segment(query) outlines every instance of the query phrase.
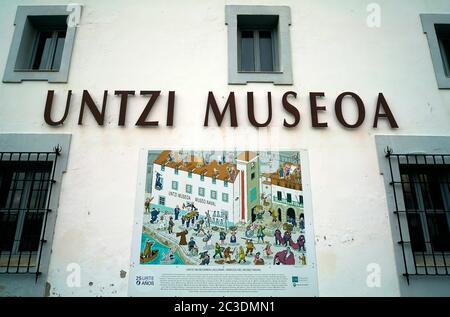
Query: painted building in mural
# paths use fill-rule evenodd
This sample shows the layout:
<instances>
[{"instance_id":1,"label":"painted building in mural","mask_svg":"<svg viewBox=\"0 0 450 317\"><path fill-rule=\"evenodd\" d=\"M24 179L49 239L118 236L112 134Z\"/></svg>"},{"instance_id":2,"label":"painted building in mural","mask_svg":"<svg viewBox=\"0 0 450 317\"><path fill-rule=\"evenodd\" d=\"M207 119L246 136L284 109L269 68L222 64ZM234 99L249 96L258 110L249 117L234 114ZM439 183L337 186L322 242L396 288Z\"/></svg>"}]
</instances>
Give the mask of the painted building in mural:
<instances>
[{"instance_id":1,"label":"painted building in mural","mask_svg":"<svg viewBox=\"0 0 450 317\"><path fill-rule=\"evenodd\" d=\"M228 246L232 225L237 226L241 245L247 242L245 223L274 222L264 239L275 243L273 234L278 225L284 233L292 229L295 260L299 265L302 252L296 243L304 224L314 236L306 242L313 255L311 273L318 277L313 296L450 296L450 194L448 185L450 174L450 4L449 0L348 1L326 0L175 0L129 1L84 0L76 4L66 0L3 0L0 12L0 265L0 296L128 296L141 253L149 253L152 236L142 237L143 226L135 227L140 219L156 235L160 233L144 206L147 199L169 220L176 206L194 205L202 218L209 210L216 219L214 237L218 243L222 223L229 222L224 248ZM184 255L186 245L178 246L181 220L177 220L174 232L163 236L178 248L177 261L189 259L196 264L200 259ZM303 155L282 157L274 164L274 157L289 151ZM79 277L79 284L66 282L71 273ZM152 149L164 151L141 162ZM195 228L189 227L185 236L189 242ZM255 261L254 254L246 257L247 264ZM289 238L276 251L288 248ZM274 262L265 258L267 270ZM254 245L263 254L263 243ZM231 149L224 158L222 150Z\"/></svg>"}]
</instances>

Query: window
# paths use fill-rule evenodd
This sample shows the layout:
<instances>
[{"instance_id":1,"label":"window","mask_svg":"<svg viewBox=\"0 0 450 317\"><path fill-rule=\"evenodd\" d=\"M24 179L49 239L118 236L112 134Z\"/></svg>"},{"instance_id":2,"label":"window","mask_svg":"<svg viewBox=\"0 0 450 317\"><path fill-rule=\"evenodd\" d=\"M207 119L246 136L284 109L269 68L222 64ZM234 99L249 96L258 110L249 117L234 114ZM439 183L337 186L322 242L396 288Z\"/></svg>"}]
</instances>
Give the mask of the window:
<instances>
[{"instance_id":1,"label":"window","mask_svg":"<svg viewBox=\"0 0 450 317\"><path fill-rule=\"evenodd\" d=\"M159 196L159 205L164 206L165 204L165 197L163 196Z\"/></svg>"},{"instance_id":2,"label":"window","mask_svg":"<svg viewBox=\"0 0 450 317\"><path fill-rule=\"evenodd\" d=\"M178 175L179 174L179 170L177 166L174 170L175 175Z\"/></svg>"},{"instance_id":3,"label":"window","mask_svg":"<svg viewBox=\"0 0 450 317\"><path fill-rule=\"evenodd\" d=\"M282 192L281 191L277 191L277 199L278 201L282 201Z\"/></svg>"},{"instance_id":4,"label":"window","mask_svg":"<svg viewBox=\"0 0 450 317\"><path fill-rule=\"evenodd\" d=\"M13 37L3 79L4 82L20 82L26 80L45 80L51 82L67 82L70 62L76 29L76 24L80 17L81 11L81 6L77 5L59 6L18 6L15 21L15 29Z\"/></svg>"},{"instance_id":5,"label":"window","mask_svg":"<svg viewBox=\"0 0 450 317\"><path fill-rule=\"evenodd\" d=\"M450 14L421 14L421 17L424 33L426 33L434 69L439 89L450 89Z\"/></svg>"},{"instance_id":6,"label":"window","mask_svg":"<svg viewBox=\"0 0 450 317\"><path fill-rule=\"evenodd\" d=\"M161 167L161 171L165 171L165 164L162 164Z\"/></svg>"},{"instance_id":7,"label":"window","mask_svg":"<svg viewBox=\"0 0 450 317\"><path fill-rule=\"evenodd\" d=\"M172 190L178 190L178 182L176 181L172 181Z\"/></svg>"},{"instance_id":8,"label":"window","mask_svg":"<svg viewBox=\"0 0 450 317\"><path fill-rule=\"evenodd\" d=\"M217 191L213 190L211 190L210 194L210 198L215 200L216 198L217 200Z\"/></svg>"},{"instance_id":9,"label":"window","mask_svg":"<svg viewBox=\"0 0 450 317\"><path fill-rule=\"evenodd\" d=\"M256 6L226 5L226 23L228 26L228 80L230 84L245 84L248 82L272 82L276 84L292 84L291 56L290 47L289 29L290 21L290 8L285 6Z\"/></svg>"},{"instance_id":10,"label":"window","mask_svg":"<svg viewBox=\"0 0 450 317\"><path fill-rule=\"evenodd\" d=\"M292 202L292 195L289 193L286 194L287 202L290 203Z\"/></svg>"},{"instance_id":11,"label":"window","mask_svg":"<svg viewBox=\"0 0 450 317\"><path fill-rule=\"evenodd\" d=\"M250 201L253 202L256 200L257 200L257 190L256 188L252 188L250 191Z\"/></svg>"},{"instance_id":12,"label":"window","mask_svg":"<svg viewBox=\"0 0 450 317\"><path fill-rule=\"evenodd\" d=\"M390 204L395 218L393 230L397 235L398 246L403 258L402 264L408 283L410 276L418 275L450 275L450 155L444 154L396 154L388 145L385 149L387 165L384 169L384 174L388 177L387 181L389 188L388 197L392 197ZM435 150L446 143L443 139L435 141L430 138L424 137L428 142L427 146ZM407 138L413 138L404 144L414 144L414 151L417 151L419 142L412 137ZM411 151L407 145L397 147ZM395 142L394 138L384 142ZM450 144L450 137L447 144Z\"/></svg>"},{"instance_id":13,"label":"window","mask_svg":"<svg viewBox=\"0 0 450 317\"><path fill-rule=\"evenodd\" d=\"M216 179L214 176L212 179L212 184L216 184Z\"/></svg>"},{"instance_id":14,"label":"window","mask_svg":"<svg viewBox=\"0 0 450 317\"><path fill-rule=\"evenodd\" d=\"M253 173L255 172L251 173L251 180L255 179L255 173Z\"/></svg>"},{"instance_id":15,"label":"window","mask_svg":"<svg viewBox=\"0 0 450 317\"><path fill-rule=\"evenodd\" d=\"M188 174L188 178L192 178L192 172L189 171Z\"/></svg>"},{"instance_id":16,"label":"window","mask_svg":"<svg viewBox=\"0 0 450 317\"><path fill-rule=\"evenodd\" d=\"M222 201L224 202L228 202L229 200L229 195L226 193L222 193Z\"/></svg>"},{"instance_id":17,"label":"window","mask_svg":"<svg viewBox=\"0 0 450 317\"><path fill-rule=\"evenodd\" d=\"M426 252L431 253L432 251L443 252L450 252L450 229L449 225L450 203L450 193L448 184L450 184L450 168L435 168L406 165L400 166L401 174L401 180L403 184L403 192L409 231L412 248L413 252Z\"/></svg>"},{"instance_id":18,"label":"window","mask_svg":"<svg viewBox=\"0 0 450 317\"><path fill-rule=\"evenodd\" d=\"M228 187L228 181L225 180L224 183L224 187Z\"/></svg>"},{"instance_id":19,"label":"window","mask_svg":"<svg viewBox=\"0 0 450 317\"><path fill-rule=\"evenodd\" d=\"M204 175L200 175L200 180L203 181L204 181L205 177Z\"/></svg>"},{"instance_id":20,"label":"window","mask_svg":"<svg viewBox=\"0 0 450 317\"><path fill-rule=\"evenodd\" d=\"M201 187L199 187L198 190L198 195L202 197L206 196L205 195L205 189Z\"/></svg>"},{"instance_id":21,"label":"window","mask_svg":"<svg viewBox=\"0 0 450 317\"><path fill-rule=\"evenodd\" d=\"M0 171L0 251L19 255L22 251L33 252L38 251L43 222L46 211L47 198L53 162L1 162Z\"/></svg>"},{"instance_id":22,"label":"window","mask_svg":"<svg viewBox=\"0 0 450 317\"><path fill-rule=\"evenodd\" d=\"M2 287L2 294L8 294L12 296L43 296L48 276L48 271L54 234L54 229L58 211L59 196L63 174L66 170L69 153L71 134L24 134L0 133L0 142L1 146L0 157L0 276Z\"/></svg>"},{"instance_id":23,"label":"window","mask_svg":"<svg viewBox=\"0 0 450 317\"><path fill-rule=\"evenodd\" d=\"M191 194L192 192L192 185L187 184L186 187L186 193L187 193Z\"/></svg>"}]
</instances>

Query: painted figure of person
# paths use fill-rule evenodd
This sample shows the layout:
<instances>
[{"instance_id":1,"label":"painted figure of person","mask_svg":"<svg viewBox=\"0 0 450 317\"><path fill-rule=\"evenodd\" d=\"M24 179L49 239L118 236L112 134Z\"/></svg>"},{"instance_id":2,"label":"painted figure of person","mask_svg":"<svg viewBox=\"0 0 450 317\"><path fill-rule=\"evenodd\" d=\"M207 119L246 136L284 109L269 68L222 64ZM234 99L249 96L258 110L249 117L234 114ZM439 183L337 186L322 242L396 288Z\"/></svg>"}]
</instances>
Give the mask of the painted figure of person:
<instances>
[{"instance_id":1,"label":"painted figure of person","mask_svg":"<svg viewBox=\"0 0 450 317\"><path fill-rule=\"evenodd\" d=\"M215 243L215 249L214 247L215 254L214 252L213 258L216 258L217 254L218 256L219 254L220 258L223 258L222 252L222 248L218 242Z\"/></svg>"},{"instance_id":2,"label":"painted figure of person","mask_svg":"<svg viewBox=\"0 0 450 317\"><path fill-rule=\"evenodd\" d=\"M235 231L231 231L230 238L230 243L232 244L236 244L237 239L236 237L236 233Z\"/></svg>"},{"instance_id":3,"label":"painted figure of person","mask_svg":"<svg viewBox=\"0 0 450 317\"><path fill-rule=\"evenodd\" d=\"M146 199L144 204L145 212L147 215L150 211L150 205L151 199L150 197Z\"/></svg>"},{"instance_id":4,"label":"painted figure of person","mask_svg":"<svg viewBox=\"0 0 450 317\"><path fill-rule=\"evenodd\" d=\"M177 205L174 210L174 213L175 221L177 221L179 217L180 211L180 209L178 205Z\"/></svg>"},{"instance_id":5,"label":"painted figure of person","mask_svg":"<svg viewBox=\"0 0 450 317\"><path fill-rule=\"evenodd\" d=\"M226 247L228 248L225 248L224 252L224 256L225 262L229 262L228 263L232 262L232 260L231 255L232 255L234 251L231 251L231 247Z\"/></svg>"},{"instance_id":6,"label":"painted figure of person","mask_svg":"<svg viewBox=\"0 0 450 317\"><path fill-rule=\"evenodd\" d=\"M205 248L207 249L211 246L212 242L212 234L210 230L209 229L206 233L205 237L202 239L205 244Z\"/></svg>"},{"instance_id":7,"label":"painted figure of person","mask_svg":"<svg viewBox=\"0 0 450 317\"><path fill-rule=\"evenodd\" d=\"M200 265L209 265L210 261L210 257L208 251L207 251L200 253L200 258L201 262Z\"/></svg>"},{"instance_id":8,"label":"painted figure of person","mask_svg":"<svg viewBox=\"0 0 450 317\"><path fill-rule=\"evenodd\" d=\"M253 255L254 247L254 245L252 239L248 239L247 241L246 239L246 255L251 254L249 255Z\"/></svg>"},{"instance_id":9,"label":"painted figure of person","mask_svg":"<svg viewBox=\"0 0 450 317\"><path fill-rule=\"evenodd\" d=\"M189 242L188 243L188 251L191 252L196 246L197 248L196 243L194 237L191 237Z\"/></svg>"},{"instance_id":10,"label":"painted figure of person","mask_svg":"<svg viewBox=\"0 0 450 317\"><path fill-rule=\"evenodd\" d=\"M291 238L291 234L289 230L287 230L284 232L283 239L283 244L284 246L288 246L289 243Z\"/></svg>"},{"instance_id":11,"label":"painted figure of person","mask_svg":"<svg viewBox=\"0 0 450 317\"><path fill-rule=\"evenodd\" d=\"M243 247L241 245L239 248L239 259L238 263L245 262L246 262L246 255Z\"/></svg>"},{"instance_id":12,"label":"painted figure of person","mask_svg":"<svg viewBox=\"0 0 450 317\"><path fill-rule=\"evenodd\" d=\"M156 220L157 222L158 216L160 212L158 209L154 208L153 208L151 212L151 219L150 223L153 224Z\"/></svg>"},{"instance_id":13,"label":"painted figure of person","mask_svg":"<svg viewBox=\"0 0 450 317\"><path fill-rule=\"evenodd\" d=\"M170 217L168 225L168 233L171 234L173 233L173 228L175 224L173 220L173 217Z\"/></svg>"},{"instance_id":14,"label":"painted figure of person","mask_svg":"<svg viewBox=\"0 0 450 317\"><path fill-rule=\"evenodd\" d=\"M264 239L265 235L264 230L265 230L265 226L261 225L259 227L258 225L257 232L257 240L258 244L261 240L261 243L264 243Z\"/></svg>"},{"instance_id":15,"label":"painted figure of person","mask_svg":"<svg viewBox=\"0 0 450 317\"><path fill-rule=\"evenodd\" d=\"M302 217L300 217L299 225L301 232L304 232L305 228L305 223L303 215Z\"/></svg>"},{"instance_id":16,"label":"painted figure of person","mask_svg":"<svg viewBox=\"0 0 450 317\"><path fill-rule=\"evenodd\" d=\"M185 222L186 228L189 228L191 221L192 220L188 217L187 217Z\"/></svg>"},{"instance_id":17,"label":"painted figure of person","mask_svg":"<svg viewBox=\"0 0 450 317\"><path fill-rule=\"evenodd\" d=\"M211 224L211 217L210 212L208 209L206 212L206 227L209 228L210 228Z\"/></svg>"},{"instance_id":18,"label":"painted figure of person","mask_svg":"<svg viewBox=\"0 0 450 317\"><path fill-rule=\"evenodd\" d=\"M265 245L264 252L265 252L267 257L270 257L273 253L272 249L271 248L272 246L270 242L266 242L266 247Z\"/></svg>"},{"instance_id":19,"label":"painted figure of person","mask_svg":"<svg viewBox=\"0 0 450 317\"><path fill-rule=\"evenodd\" d=\"M180 237L179 245L187 245L186 234L187 236L188 232L189 231L186 230L176 233L176 236L179 237Z\"/></svg>"},{"instance_id":20,"label":"painted figure of person","mask_svg":"<svg viewBox=\"0 0 450 317\"><path fill-rule=\"evenodd\" d=\"M304 253L302 253L300 257L300 260L302 265L306 265L307 264L306 261L306 257Z\"/></svg>"},{"instance_id":21,"label":"painted figure of person","mask_svg":"<svg viewBox=\"0 0 450 317\"><path fill-rule=\"evenodd\" d=\"M284 244L284 242L281 231L278 229L276 229L274 234L275 240L275 245L280 245Z\"/></svg>"},{"instance_id":22,"label":"painted figure of person","mask_svg":"<svg viewBox=\"0 0 450 317\"><path fill-rule=\"evenodd\" d=\"M301 250L306 251L305 248L305 237L304 235L300 235L297 241L297 243L299 247L299 251Z\"/></svg>"},{"instance_id":23,"label":"painted figure of person","mask_svg":"<svg viewBox=\"0 0 450 317\"><path fill-rule=\"evenodd\" d=\"M224 242L226 238L226 232L223 230L221 230L219 234L219 237L220 243L223 247L224 243Z\"/></svg>"},{"instance_id":24,"label":"painted figure of person","mask_svg":"<svg viewBox=\"0 0 450 317\"><path fill-rule=\"evenodd\" d=\"M257 252L254 257L253 262L256 265L264 265L264 261L260 256L260 252Z\"/></svg>"}]
</instances>

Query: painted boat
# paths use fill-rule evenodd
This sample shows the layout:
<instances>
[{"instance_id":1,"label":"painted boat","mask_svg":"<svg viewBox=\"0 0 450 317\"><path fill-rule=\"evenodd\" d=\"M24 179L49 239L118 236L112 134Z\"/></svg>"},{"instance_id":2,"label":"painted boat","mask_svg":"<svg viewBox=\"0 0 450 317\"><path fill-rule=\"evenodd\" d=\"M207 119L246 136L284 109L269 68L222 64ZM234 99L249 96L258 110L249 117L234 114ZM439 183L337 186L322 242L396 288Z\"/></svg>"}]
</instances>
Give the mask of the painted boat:
<instances>
[{"instance_id":1,"label":"painted boat","mask_svg":"<svg viewBox=\"0 0 450 317\"><path fill-rule=\"evenodd\" d=\"M153 260L158 256L159 252L159 250L155 250L151 252L153 253L145 257L143 253L141 253L140 258L140 263L145 263L149 262Z\"/></svg>"}]
</instances>

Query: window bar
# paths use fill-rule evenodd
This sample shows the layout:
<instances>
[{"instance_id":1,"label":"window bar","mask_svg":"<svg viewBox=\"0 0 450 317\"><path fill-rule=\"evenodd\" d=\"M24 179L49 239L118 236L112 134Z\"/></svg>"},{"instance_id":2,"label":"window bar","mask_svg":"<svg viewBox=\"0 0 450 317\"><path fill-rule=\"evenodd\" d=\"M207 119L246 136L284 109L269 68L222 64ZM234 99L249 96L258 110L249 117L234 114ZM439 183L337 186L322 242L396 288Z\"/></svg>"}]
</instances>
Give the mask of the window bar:
<instances>
[{"instance_id":1,"label":"window bar","mask_svg":"<svg viewBox=\"0 0 450 317\"><path fill-rule=\"evenodd\" d=\"M425 275L429 275L427 263L425 255L427 244L426 238L424 235L425 251L422 250L422 257L424 262L425 270ZM416 194L417 195L416 200L418 197L418 195L422 194L422 185L420 177L420 174L419 177L418 183L420 187L421 192ZM414 155L415 160L415 164L418 165L418 155ZM425 228L429 229L428 228L428 223L425 215ZM424 210L422 211L426 212L425 209L426 209L424 205ZM415 256L413 250L413 257ZM406 157L409 157L409 155L406 155ZM423 197L422 195L422 199L423 201ZM424 228L421 229L424 230Z\"/></svg>"},{"instance_id":2,"label":"window bar","mask_svg":"<svg viewBox=\"0 0 450 317\"><path fill-rule=\"evenodd\" d=\"M399 229L400 237L399 245L400 244L401 245L405 271L404 276L406 276L407 282L409 286L409 276L407 264L402 231L398 206L397 196L395 186L396 185L394 181L392 165L391 158L392 153L393 155L393 151L391 148L387 147L385 151L385 156L388 160L391 179L390 185L392 185L394 196L395 208L395 212L397 216L397 221Z\"/></svg>"},{"instance_id":3,"label":"window bar","mask_svg":"<svg viewBox=\"0 0 450 317\"><path fill-rule=\"evenodd\" d=\"M39 187L37 191L38 195L38 198L37 203L34 207L36 208L34 215L37 219L34 220L40 219L39 218L40 214L43 210L41 206L43 205L41 204L46 202L45 201L41 201L44 192L46 194L44 198L45 199L47 195L44 188L43 187L44 183L48 183L50 179L45 178L46 173L45 171L41 173L39 181ZM32 258L32 252L30 249L28 263L28 268L27 272L29 272L30 263ZM39 153L38 156L38 160L40 156L40 154ZM37 225L36 223L33 224Z\"/></svg>"},{"instance_id":4,"label":"window bar","mask_svg":"<svg viewBox=\"0 0 450 317\"><path fill-rule=\"evenodd\" d=\"M21 181L20 177L20 173L15 173L15 176L13 176L13 182L14 186L13 193L11 196L11 200L9 204L8 215L8 222L9 220L10 212L11 212L14 201L13 199L15 196L17 185ZM19 205L17 209L16 222L16 227L19 220L20 206L20 202L22 202L24 192L25 182L25 178L22 182L22 185L20 193ZM16 242L16 238L14 235L14 238L11 250L9 251L9 255L7 267L7 273L9 273L11 262L12 255L15 247ZM24 153L19 153L19 156L18 161L21 161L22 155ZM15 274L16 273L18 273L19 265L17 265ZM12 159L13 154L10 155L10 156L10 162Z\"/></svg>"},{"instance_id":5,"label":"window bar","mask_svg":"<svg viewBox=\"0 0 450 317\"><path fill-rule=\"evenodd\" d=\"M442 253L443 259L446 275L450 275L448 269L447 261L446 260L446 256L443 250ZM450 192L450 171L446 176L446 183L448 188L449 194ZM444 165L446 164L445 161L445 156L442 155L441 157ZM446 213L450 212L449 208L450 207L449 205L446 209ZM447 209L448 207L449 209Z\"/></svg>"},{"instance_id":6,"label":"window bar","mask_svg":"<svg viewBox=\"0 0 450 317\"><path fill-rule=\"evenodd\" d=\"M418 212L418 208L417 203L418 202L414 201L414 215L417 217L421 215ZM416 276L418 274L417 263L414 253L413 251L413 257L412 255L414 266ZM405 210L406 220L407 224L409 220L409 211L407 207L406 209L406 201L404 204ZM400 175L400 180L402 188L403 193L405 193L405 184L403 180L401 173ZM408 175L409 186L410 184L411 196L413 192L412 193L413 188L411 186L411 180L409 176ZM407 155L406 158L407 164L409 164L409 158ZM411 250L412 252L412 245L413 244L409 243ZM399 216L399 213L397 213L397 216ZM407 243L406 241L403 243Z\"/></svg>"},{"instance_id":7,"label":"window bar","mask_svg":"<svg viewBox=\"0 0 450 317\"><path fill-rule=\"evenodd\" d=\"M51 174L52 174L50 179L48 192L48 196L46 206L44 213L43 227L41 237L39 249L39 253L38 258L36 272L36 282L41 272L39 271L41 259L42 253L42 248L44 243L48 241L45 240L45 235L47 220L48 213L50 210L50 203L53 185L56 182L54 177L55 175L57 161L58 157L61 154L62 148L59 144L53 148L55 156L55 157ZM47 153L47 162L48 160L48 155L51 153Z\"/></svg>"},{"instance_id":8,"label":"window bar","mask_svg":"<svg viewBox=\"0 0 450 317\"><path fill-rule=\"evenodd\" d=\"M436 275L439 275L438 266L437 266L435 254L433 242L430 236L430 247L432 255L433 261L434 266ZM436 206L435 203L432 202L432 212L435 217L437 214ZM427 192L428 197L430 197L431 199L431 195L429 185L429 180L426 182L428 183ZM425 208L425 218L427 222L427 226L428 224L428 215L427 208ZM425 164L426 166L428 163L427 159L426 158L424 154ZM434 164L435 165L436 164L435 160L435 156L432 156Z\"/></svg>"}]
</instances>

